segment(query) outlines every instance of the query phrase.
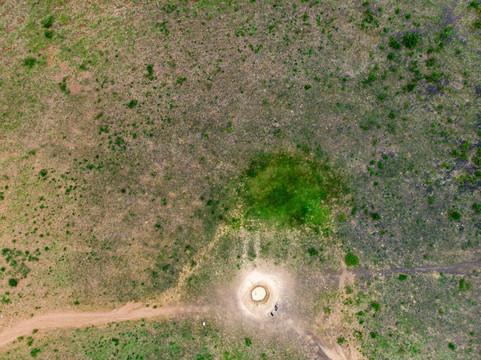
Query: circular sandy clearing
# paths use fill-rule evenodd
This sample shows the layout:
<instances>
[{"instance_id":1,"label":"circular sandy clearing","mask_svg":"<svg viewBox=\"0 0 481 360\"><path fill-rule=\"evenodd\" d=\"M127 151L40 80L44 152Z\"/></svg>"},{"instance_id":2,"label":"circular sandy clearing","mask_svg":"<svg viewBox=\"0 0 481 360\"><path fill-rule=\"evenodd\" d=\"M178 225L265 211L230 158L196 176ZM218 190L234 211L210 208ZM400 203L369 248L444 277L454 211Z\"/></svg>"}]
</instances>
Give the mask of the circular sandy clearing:
<instances>
[{"instance_id":1,"label":"circular sandy clearing","mask_svg":"<svg viewBox=\"0 0 481 360\"><path fill-rule=\"evenodd\" d=\"M253 301L260 302L266 300L267 295L268 297L268 292L266 288L264 286L260 285L258 285L253 288L251 292L251 297Z\"/></svg>"}]
</instances>

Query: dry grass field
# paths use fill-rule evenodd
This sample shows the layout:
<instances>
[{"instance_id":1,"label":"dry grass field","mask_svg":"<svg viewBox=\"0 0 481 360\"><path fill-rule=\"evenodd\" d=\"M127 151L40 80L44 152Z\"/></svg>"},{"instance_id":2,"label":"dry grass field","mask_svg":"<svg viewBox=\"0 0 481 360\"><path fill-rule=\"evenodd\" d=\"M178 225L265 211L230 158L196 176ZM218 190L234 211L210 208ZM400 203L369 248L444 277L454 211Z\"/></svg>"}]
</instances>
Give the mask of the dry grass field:
<instances>
[{"instance_id":1,"label":"dry grass field","mask_svg":"<svg viewBox=\"0 0 481 360\"><path fill-rule=\"evenodd\" d=\"M0 246L0 358L85 359L475 359L481 357L481 283L481 2L469 1L198 0L123 1L5 0L0 1ZM267 283L280 305L278 314L270 315L272 304L249 313L239 292L254 274Z\"/></svg>"}]
</instances>

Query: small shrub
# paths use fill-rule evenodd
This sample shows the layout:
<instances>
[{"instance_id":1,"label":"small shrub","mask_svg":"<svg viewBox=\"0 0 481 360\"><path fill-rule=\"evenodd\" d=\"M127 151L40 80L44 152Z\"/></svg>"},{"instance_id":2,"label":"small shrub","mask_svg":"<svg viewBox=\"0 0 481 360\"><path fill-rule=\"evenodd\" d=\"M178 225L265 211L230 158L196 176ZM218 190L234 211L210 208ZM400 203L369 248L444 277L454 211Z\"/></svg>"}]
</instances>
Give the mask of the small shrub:
<instances>
[{"instance_id":1,"label":"small shrub","mask_svg":"<svg viewBox=\"0 0 481 360\"><path fill-rule=\"evenodd\" d=\"M47 175L48 171L46 169L42 169L41 171L40 169L39 175L43 177L45 177Z\"/></svg>"},{"instance_id":2,"label":"small shrub","mask_svg":"<svg viewBox=\"0 0 481 360\"><path fill-rule=\"evenodd\" d=\"M461 218L461 213L454 209L450 209L447 214L448 214L449 219L456 221L459 221Z\"/></svg>"},{"instance_id":3,"label":"small shrub","mask_svg":"<svg viewBox=\"0 0 481 360\"><path fill-rule=\"evenodd\" d=\"M253 341L249 338L247 337L244 339L245 341L246 346L251 346L252 342Z\"/></svg>"},{"instance_id":4,"label":"small shrub","mask_svg":"<svg viewBox=\"0 0 481 360\"><path fill-rule=\"evenodd\" d=\"M147 74L145 75L148 79L152 80L154 79L153 72L153 64L149 64L148 66L147 64L146 71L147 69Z\"/></svg>"},{"instance_id":5,"label":"small shrub","mask_svg":"<svg viewBox=\"0 0 481 360\"><path fill-rule=\"evenodd\" d=\"M381 220L381 218L380 214L376 213L371 213L370 215L372 219L377 221L380 220Z\"/></svg>"},{"instance_id":6,"label":"small shrub","mask_svg":"<svg viewBox=\"0 0 481 360\"><path fill-rule=\"evenodd\" d=\"M311 257L312 256L316 256L320 253L314 248L310 248L307 250Z\"/></svg>"},{"instance_id":7,"label":"small shrub","mask_svg":"<svg viewBox=\"0 0 481 360\"><path fill-rule=\"evenodd\" d=\"M481 214L481 204L475 203L473 203L472 208L475 212L477 214Z\"/></svg>"},{"instance_id":8,"label":"small shrub","mask_svg":"<svg viewBox=\"0 0 481 360\"><path fill-rule=\"evenodd\" d=\"M41 350L38 348L34 348L30 351L30 355L33 357L36 357Z\"/></svg>"},{"instance_id":9,"label":"small shrub","mask_svg":"<svg viewBox=\"0 0 481 360\"><path fill-rule=\"evenodd\" d=\"M420 36L418 34L414 33L409 33L404 35L402 40L404 45L405 46L409 49L413 49L418 45L420 40Z\"/></svg>"},{"instance_id":10,"label":"small shrub","mask_svg":"<svg viewBox=\"0 0 481 360\"><path fill-rule=\"evenodd\" d=\"M376 312L380 311L381 307L380 303L373 301L370 304L370 305Z\"/></svg>"},{"instance_id":11,"label":"small shrub","mask_svg":"<svg viewBox=\"0 0 481 360\"><path fill-rule=\"evenodd\" d=\"M398 280L399 279L401 281L405 281L407 279L407 275L405 274L399 274Z\"/></svg>"},{"instance_id":12,"label":"small shrub","mask_svg":"<svg viewBox=\"0 0 481 360\"><path fill-rule=\"evenodd\" d=\"M447 347L453 351L455 350L455 345L453 343L449 343L448 345L449 346Z\"/></svg>"},{"instance_id":13,"label":"small shrub","mask_svg":"<svg viewBox=\"0 0 481 360\"><path fill-rule=\"evenodd\" d=\"M51 27L52 27L53 23L54 23L54 19L52 15L51 15L44 19L40 22L42 26L43 27L47 29Z\"/></svg>"},{"instance_id":14,"label":"small shrub","mask_svg":"<svg viewBox=\"0 0 481 360\"><path fill-rule=\"evenodd\" d=\"M437 72L435 71L430 74L431 75L426 75L425 77L428 82L434 82L439 81L444 74L443 72Z\"/></svg>"},{"instance_id":15,"label":"small shrub","mask_svg":"<svg viewBox=\"0 0 481 360\"><path fill-rule=\"evenodd\" d=\"M304 87L305 90L309 90L312 86L308 84L307 83Z\"/></svg>"},{"instance_id":16,"label":"small shrub","mask_svg":"<svg viewBox=\"0 0 481 360\"><path fill-rule=\"evenodd\" d=\"M130 100L130 102L126 104L127 107L131 109L135 107L138 103L138 101L134 99Z\"/></svg>"},{"instance_id":17,"label":"small shrub","mask_svg":"<svg viewBox=\"0 0 481 360\"><path fill-rule=\"evenodd\" d=\"M179 85L181 85L187 80L186 77L178 77L176 81Z\"/></svg>"},{"instance_id":18,"label":"small shrub","mask_svg":"<svg viewBox=\"0 0 481 360\"><path fill-rule=\"evenodd\" d=\"M392 37L389 41L389 46L394 49L396 49L396 50L401 48L401 43L400 45L399 41Z\"/></svg>"},{"instance_id":19,"label":"small shrub","mask_svg":"<svg viewBox=\"0 0 481 360\"><path fill-rule=\"evenodd\" d=\"M473 22L473 27L477 29L481 29L481 19L477 19L477 20Z\"/></svg>"},{"instance_id":20,"label":"small shrub","mask_svg":"<svg viewBox=\"0 0 481 360\"><path fill-rule=\"evenodd\" d=\"M35 65L37 61L36 58L32 57L27 57L23 60L22 64L28 68L30 68L30 69Z\"/></svg>"},{"instance_id":21,"label":"small shrub","mask_svg":"<svg viewBox=\"0 0 481 360\"><path fill-rule=\"evenodd\" d=\"M14 279L15 278L10 278L8 281L8 285L11 287L16 287L18 284L18 280Z\"/></svg>"},{"instance_id":22,"label":"small shrub","mask_svg":"<svg viewBox=\"0 0 481 360\"><path fill-rule=\"evenodd\" d=\"M359 260L357 256L351 252L348 252L345 257L345 262L347 266L355 266L359 265Z\"/></svg>"},{"instance_id":23,"label":"small shrub","mask_svg":"<svg viewBox=\"0 0 481 360\"><path fill-rule=\"evenodd\" d=\"M54 34L54 31L52 30L45 30L44 32L44 36L49 39L53 38Z\"/></svg>"},{"instance_id":24,"label":"small shrub","mask_svg":"<svg viewBox=\"0 0 481 360\"><path fill-rule=\"evenodd\" d=\"M338 338L337 339L337 343L340 345L346 342L346 339L344 337L340 337Z\"/></svg>"},{"instance_id":25,"label":"small shrub","mask_svg":"<svg viewBox=\"0 0 481 360\"><path fill-rule=\"evenodd\" d=\"M426 60L426 65L427 67L431 67L435 65L436 61L436 58L430 58Z\"/></svg>"}]
</instances>

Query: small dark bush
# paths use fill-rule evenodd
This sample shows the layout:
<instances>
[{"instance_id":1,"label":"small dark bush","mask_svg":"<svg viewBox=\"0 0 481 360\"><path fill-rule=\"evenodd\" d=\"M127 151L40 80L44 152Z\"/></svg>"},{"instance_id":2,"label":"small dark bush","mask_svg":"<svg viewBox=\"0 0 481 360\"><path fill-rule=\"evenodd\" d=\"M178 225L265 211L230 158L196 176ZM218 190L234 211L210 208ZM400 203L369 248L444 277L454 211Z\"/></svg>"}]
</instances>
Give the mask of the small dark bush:
<instances>
[{"instance_id":1,"label":"small dark bush","mask_svg":"<svg viewBox=\"0 0 481 360\"><path fill-rule=\"evenodd\" d=\"M355 266L359 265L359 260L357 256L351 252L348 252L345 257L345 262L347 266Z\"/></svg>"},{"instance_id":2,"label":"small dark bush","mask_svg":"<svg viewBox=\"0 0 481 360\"><path fill-rule=\"evenodd\" d=\"M370 215L373 220L381 220L381 216L377 213L371 213Z\"/></svg>"},{"instance_id":3,"label":"small dark bush","mask_svg":"<svg viewBox=\"0 0 481 360\"><path fill-rule=\"evenodd\" d=\"M403 274L399 274L398 280L399 279L401 281L405 281L407 279L407 275Z\"/></svg>"},{"instance_id":4,"label":"small dark bush","mask_svg":"<svg viewBox=\"0 0 481 360\"><path fill-rule=\"evenodd\" d=\"M30 352L30 353L32 357L36 357L41 350L38 348L33 348Z\"/></svg>"},{"instance_id":5,"label":"small dark bush","mask_svg":"<svg viewBox=\"0 0 481 360\"><path fill-rule=\"evenodd\" d=\"M472 208L476 213L477 214L481 214L481 204L475 203L473 203Z\"/></svg>"},{"instance_id":6,"label":"small dark bush","mask_svg":"<svg viewBox=\"0 0 481 360\"><path fill-rule=\"evenodd\" d=\"M138 101L134 99L130 100L129 104L128 102L126 106L129 108L133 108L137 105Z\"/></svg>"},{"instance_id":7,"label":"small dark bush","mask_svg":"<svg viewBox=\"0 0 481 360\"><path fill-rule=\"evenodd\" d=\"M43 177L45 177L47 175L48 171L46 169L42 169L41 171L40 169L39 175Z\"/></svg>"},{"instance_id":8,"label":"small dark bush","mask_svg":"<svg viewBox=\"0 0 481 360\"><path fill-rule=\"evenodd\" d=\"M304 87L305 90L309 90L312 86L308 84L307 83Z\"/></svg>"},{"instance_id":9,"label":"small dark bush","mask_svg":"<svg viewBox=\"0 0 481 360\"><path fill-rule=\"evenodd\" d=\"M447 347L453 351L455 350L455 345L453 343L449 343L448 345L449 346Z\"/></svg>"},{"instance_id":10,"label":"small dark bush","mask_svg":"<svg viewBox=\"0 0 481 360\"><path fill-rule=\"evenodd\" d=\"M36 63L37 62L36 58L32 57L27 57L23 60L22 64L27 67L30 68L32 68Z\"/></svg>"},{"instance_id":11,"label":"small dark bush","mask_svg":"<svg viewBox=\"0 0 481 360\"><path fill-rule=\"evenodd\" d=\"M437 72L435 71L430 74L431 75L426 75L425 77L428 82L434 82L439 81L444 74L442 73L444 72Z\"/></svg>"},{"instance_id":12,"label":"small dark bush","mask_svg":"<svg viewBox=\"0 0 481 360\"><path fill-rule=\"evenodd\" d=\"M316 256L320 253L314 248L310 248L307 250L310 255L312 256Z\"/></svg>"},{"instance_id":13,"label":"small dark bush","mask_svg":"<svg viewBox=\"0 0 481 360\"><path fill-rule=\"evenodd\" d=\"M461 219L461 215L457 210L451 209L449 210L448 211L448 216L451 220L458 221Z\"/></svg>"},{"instance_id":14,"label":"small dark bush","mask_svg":"<svg viewBox=\"0 0 481 360\"><path fill-rule=\"evenodd\" d=\"M481 29L481 19L477 19L477 20L473 22L473 24L474 28L479 29Z\"/></svg>"},{"instance_id":15,"label":"small dark bush","mask_svg":"<svg viewBox=\"0 0 481 360\"><path fill-rule=\"evenodd\" d=\"M18 284L18 280L14 279L15 278L10 278L8 281L9 286L14 287L16 287Z\"/></svg>"},{"instance_id":16,"label":"small dark bush","mask_svg":"<svg viewBox=\"0 0 481 360\"><path fill-rule=\"evenodd\" d=\"M50 39L53 38L54 34L54 31L52 30L46 30L45 29L44 34L45 37Z\"/></svg>"},{"instance_id":17,"label":"small dark bush","mask_svg":"<svg viewBox=\"0 0 481 360\"><path fill-rule=\"evenodd\" d=\"M389 41L389 46L394 49L400 49L401 47L401 43L400 45L399 41L392 37Z\"/></svg>"},{"instance_id":18,"label":"small dark bush","mask_svg":"<svg viewBox=\"0 0 481 360\"><path fill-rule=\"evenodd\" d=\"M339 337L338 339L337 337L337 342L338 344L342 344L346 342L346 339L343 337Z\"/></svg>"},{"instance_id":19,"label":"small dark bush","mask_svg":"<svg viewBox=\"0 0 481 360\"><path fill-rule=\"evenodd\" d=\"M49 15L51 16L49 16L41 21L41 25L45 28L47 29L53 26L54 20L53 16Z\"/></svg>"},{"instance_id":20,"label":"small dark bush","mask_svg":"<svg viewBox=\"0 0 481 360\"><path fill-rule=\"evenodd\" d=\"M426 60L426 65L427 67L431 67L435 65L436 61L436 58L430 58Z\"/></svg>"},{"instance_id":21,"label":"small dark bush","mask_svg":"<svg viewBox=\"0 0 481 360\"><path fill-rule=\"evenodd\" d=\"M186 77L178 77L176 81L179 85L181 85L187 80Z\"/></svg>"},{"instance_id":22,"label":"small dark bush","mask_svg":"<svg viewBox=\"0 0 481 360\"><path fill-rule=\"evenodd\" d=\"M381 307L380 303L374 301L370 303L370 305L376 312L380 311Z\"/></svg>"},{"instance_id":23,"label":"small dark bush","mask_svg":"<svg viewBox=\"0 0 481 360\"><path fill-rule=\"evenodd\" d=\"M420 36L418 34L412 33L408 33L403 36L403 44L409 49L413 49L418 45L420 40Z\"/></svg>"},{"instance_id":24,"label":"small dark bush","mask_svg":"<svg viewBox=\"0 0 481 360\"><path fill-rule=\"evenodd\" d=\"M246 337L245 340L245 342L246 346L250 346L252 344L252 340L250 338Z\"/></svg>"}]
</instances>

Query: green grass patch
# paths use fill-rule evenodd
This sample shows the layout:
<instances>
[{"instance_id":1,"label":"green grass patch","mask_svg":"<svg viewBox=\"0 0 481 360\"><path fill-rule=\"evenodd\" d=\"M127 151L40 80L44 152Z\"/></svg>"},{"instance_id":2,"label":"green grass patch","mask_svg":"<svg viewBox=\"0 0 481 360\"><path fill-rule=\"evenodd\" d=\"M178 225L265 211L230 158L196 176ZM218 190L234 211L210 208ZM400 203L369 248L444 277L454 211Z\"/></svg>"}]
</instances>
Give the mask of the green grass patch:
<instances>
[{"instance_id":1,"label":"green grass patch","mask_svg":"<svg viewBox=\"0 0 481 360\"><path fill-rule=\"evenodd\" d=\"M246 178L245 197L249 208L248 215L267 220L273 220L281 224L292 226L305 224L326 231L329 227L332 203L345 189L341 178L334 173L328 165L302 155L292 155L285 153L278 153L265 155L251 162Z\"/></svg>"}]
</instances>

